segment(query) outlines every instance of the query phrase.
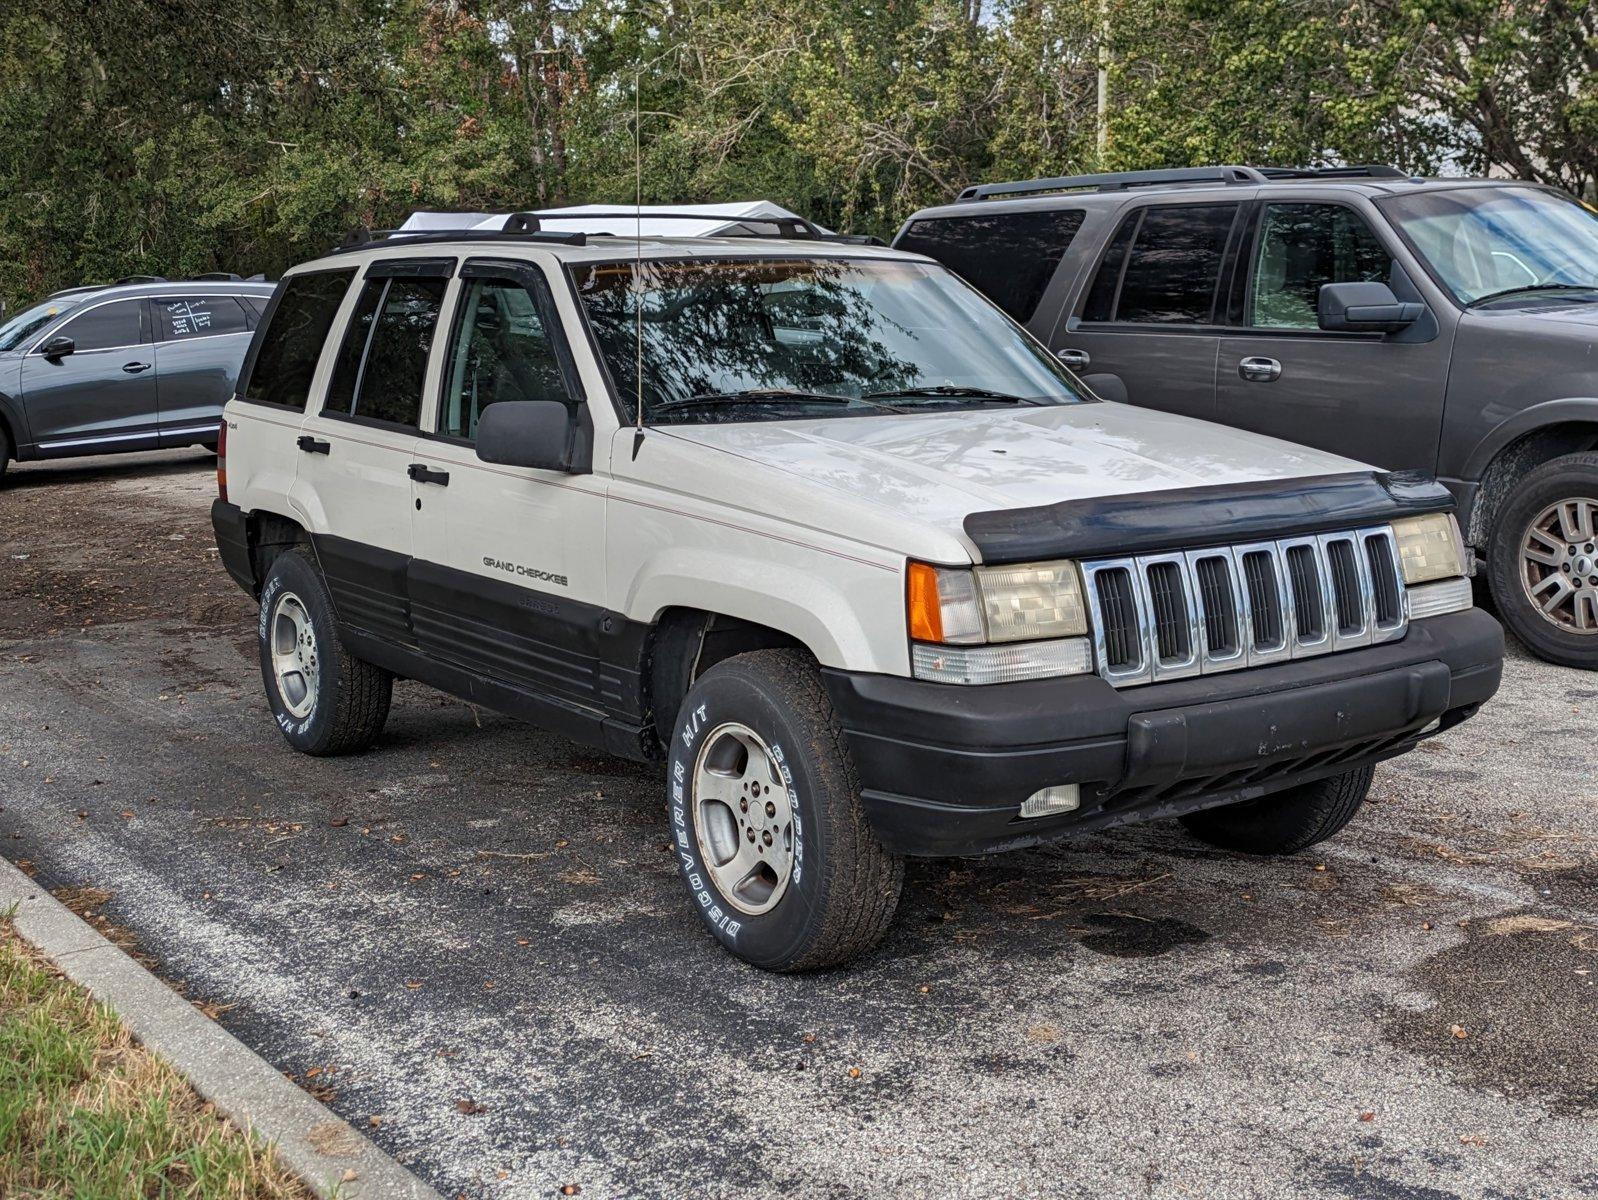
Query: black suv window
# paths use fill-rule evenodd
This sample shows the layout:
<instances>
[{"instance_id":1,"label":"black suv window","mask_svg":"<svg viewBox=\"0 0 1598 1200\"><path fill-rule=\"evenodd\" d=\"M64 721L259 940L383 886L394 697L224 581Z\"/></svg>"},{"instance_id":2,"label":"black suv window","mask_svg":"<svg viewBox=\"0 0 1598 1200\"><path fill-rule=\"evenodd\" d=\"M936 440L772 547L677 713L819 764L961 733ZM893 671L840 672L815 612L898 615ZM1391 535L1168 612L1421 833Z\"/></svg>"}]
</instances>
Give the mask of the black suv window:
<instances>
[{"instance_id":1,"label":"black suv window","mask_svg":"<svg viewBox=\"0 0 1598 1200\"><path fill-rule=\"evenodd\" d=\"M368 278L344 337L323 411L414 427L419 421L426 364L447 281L443 278Z\"/></svg>"},{"instance_id":2,"label":"black suv window","mask_svg":"<svg viewBox=\"0 0 1598 1200\"><path fill-rule=\"evenodd\" d=\"M511 279L475 278L464 279L446 373L438 433L472 440L481 411L493 403L535 400L569 401L556 352L542 315L524 284Z\"/></svg>"},{"instance_id":3,"label":"black suv window","mask_svg":"<svg viewBox=\"0 0 1598 1200\"><path fill-rule=\"evenodd\" d=\"M247 381L240 394L249 401L303 410L327 335L355 271L351 270L306 273L291 277L281 285L268 323L256 334Z\"/></svg>"},{"instance_id":4,"label":"black suv window","mask_svg":"<svg viewBox=\"0 0 1598 1200\"><path fill-rule=\"evenodd\" d=\"M926 219L913 222L897 242L896 247L932 257L965 278L1017 321L1025 323L1032 317L1061 259L1084 219L1084 210L973 214L967 217Z\"/></svg>"},{"instance_id":5,"label":"black suv window","mask_svg":"<svg viewBox=\"0 0 1598 1200\"><path fill-rule=\"evenodd\" d=\"M1255 327L1318 330L1318 300L1320 288L1328 283L1389 280L1393 260L1362 217L1344 205L1297 203L1267 205L1252 274L1249 304L1249 323Z\"/></svg>"},{"instance_id":6,"label":"black suv window","mask_svg":"<svg viewBox=\"0 0 1598 1200\"><path fill-rule=\"evenodd\" d=\"M183 340L200 337L247 332L248 325L244 310L235 298L227 296L201 296L179 297L157 296L153 300L163 340Z\"/></svg>"},{"instance_id":7,"label":"black suv window","mask_svg":"<svg viewBox=\"0 0 1598 1200\"><path fill-rule=\"evenodd\" d=\"M1238 208L1236 203L1150 207L1130 215L1113 238L1093 284L1084 313L1084 320L1169 324L1210 324L1227 242Z\"/></svg>"},{"instance_id":8,"label":"black suv window","mask_svg":"<svg viewBox=\"0 0 1598 1200\"><path fill-rule=\"evenodd\" d=\"M68 322L57 331L57 335L73 338L75 353L138 345L149 340L144 325L145 306L143 299L131 299L100 305L86 311Z\"/></svg>"}]
</instances>

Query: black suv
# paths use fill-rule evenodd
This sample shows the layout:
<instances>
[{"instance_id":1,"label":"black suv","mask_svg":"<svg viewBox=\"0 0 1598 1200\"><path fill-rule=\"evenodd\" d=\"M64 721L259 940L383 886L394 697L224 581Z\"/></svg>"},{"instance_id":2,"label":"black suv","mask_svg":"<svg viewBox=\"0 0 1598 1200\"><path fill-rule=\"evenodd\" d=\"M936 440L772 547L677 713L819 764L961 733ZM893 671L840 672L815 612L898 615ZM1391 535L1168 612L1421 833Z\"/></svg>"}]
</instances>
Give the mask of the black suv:
<instances>
[{"instance_id":1,"label":"black suv","mask_svg":"<svg viewBox=\"0 0 1598 1200\"><path fill-rule=\"evenodd\" d=\"M274 291L271 283L219 274L178 282L147 278L59 292L0 324L0 478L9 461L216 444L222 407L232 394L252 332Z\"/></svg>"},{"instance_id":2,"label":"black suv","mask_svg":"<svg viewBox=\"0 0 1598 1200\"><path fill-rule=\"evenodd\" d=\"M1311 170L1228 166L1042 179L968 187L955 203L918 212L901 228L894 245L930 255L954 269L1035 334L1104 397L1202 417L1312 445L1380 465L1433 472L1454 492L1469 543L1485 556L1495 601L1512 629L1541 656L1566 665L1598 668L1598 239L1595 210L1550 187L1510 181L1414 178L1387 166Z\"/></svg>"}]
</instances>

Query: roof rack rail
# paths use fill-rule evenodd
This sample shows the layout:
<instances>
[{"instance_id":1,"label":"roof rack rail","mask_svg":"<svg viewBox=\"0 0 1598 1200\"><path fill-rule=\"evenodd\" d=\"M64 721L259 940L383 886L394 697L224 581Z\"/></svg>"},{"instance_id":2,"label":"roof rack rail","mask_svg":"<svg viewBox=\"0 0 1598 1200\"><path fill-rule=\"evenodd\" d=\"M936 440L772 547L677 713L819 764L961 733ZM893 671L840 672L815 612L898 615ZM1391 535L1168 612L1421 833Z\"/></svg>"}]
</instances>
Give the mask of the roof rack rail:
<instances>
[{"instance_id":1,"label":"roof rack rail","mask_svg":"<svg viewBox=\"0 0 1598 1200\"><path fill-rule=\"evenodd\" d=\"M189 278L188 282L238 282L244 280L239 274L232 272L218 271L200 273Z\"/></svg>"},{"instance_id":2,"label":"roof rack rail","mask_svg":"<svg viewBox=\"0 0 1598 1200\"><path fill-rule=\"evenodd\" d=\"M109 285L99 284L93 285L84 285L57 290L46 297L46 301L74 295L79 295L102 290Z\"/></svg>"},{"instance_id":3,"label":"roof rack rail","mask_svg":"<svg viewBox=\"0 0 1598 1200\"><path fill-rule=\"evenodd\" d=\"M1348 178L1409 178L1407 173L1395 167L1371 164L1367 165L1310 168L1233 165L1145 170L1043 178L969 186L959 193L956 202L962 202L1058 191L1116 191L1139 187L1191 184L1256 184L1285 179Z\"/></svg>"},{"instance_id":4,"label":"roof rack rail","mask_svg":"<svg viewBox=\"0 0 1598 1200\"><path fill-rule=\"evenodd\" d=\"M115 283L107 286L122 286L138 284L146 284L165 283L170 281L165 277L154 275L131 275L117 279Z\"/></svg>"}]
</instances>

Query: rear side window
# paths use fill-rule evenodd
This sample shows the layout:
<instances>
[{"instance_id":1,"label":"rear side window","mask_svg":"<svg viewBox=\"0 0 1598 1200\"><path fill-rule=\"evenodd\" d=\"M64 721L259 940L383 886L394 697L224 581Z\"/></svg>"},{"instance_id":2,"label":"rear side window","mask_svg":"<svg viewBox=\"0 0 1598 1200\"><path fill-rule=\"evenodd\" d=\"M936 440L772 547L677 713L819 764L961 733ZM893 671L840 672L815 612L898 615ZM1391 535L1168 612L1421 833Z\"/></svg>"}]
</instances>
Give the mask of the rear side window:
<instances>
[{"instance_id":1,"label":"rear side window","mask_svg":"<svg viewBox=\"0 0 1598 1200\"><path fill-rule=\"evenodd\" d=\"M248 326L245 312L236 299L226 296L199 296L195 297L158 297L153 299L162 340L170 341L247 332Z\"/></svg>"},{"instance_id":2,"label":"rear side window","mask_svg":"<svg viewBox=\"0 0 1598 1200\"><path fill-rule=\"evenodd\" d=\"M447 282L444 278L369 278L345 334L323 412L415 427L419 421L426 365Z\"/></svg>"},{"instance_id":3,"label":"rear side window","mask_svg":"<svg viewBox=\"0 0 1598 1200\"><path fill-rule=\"evenodd\" d=\"M927 219L913 222L896 244L898 248L931 256L963 277L1016 320L1024 323L1032 317L1061 259L1083 221L1084 210L976 214L966 217Z\"/></svg>"},{"instance_id":4,"label":"rear side window","mask_svg":"<svg viewBox=\"0 0 1598 1200\"><path fill-rule=\"evenodd\" d=\"M247 401L304 410L313 376L331 325L355 272L351 270L306 273L289 278L281 286L268 323L258 331L252 350L252 365L242 395Z\"/></svg>"},{"instance_id":5,"label":"rear side window","mask_svg":"<svg viewBox=\"0 0 1598 1200\"><path fill-rule=\"evenodd\" d=\"M59 335L73 338L75 353L139 345L149 340L144 324L144 300L126 300L98 306L69 321L57 331Z\"/></svg>"},{"instance_id":6,"label":"rear side window","mask_svg":"<svg viewBox=\"0 0 1598 1200\"><path fill-rule=\"evenodd\" d=\"M1234 204L1153 207L1129 218L1115 236L1091 288L1083 319L1156 324L1211 324L1225 250L1238 207Z\"/></svg>"}]
</instances>

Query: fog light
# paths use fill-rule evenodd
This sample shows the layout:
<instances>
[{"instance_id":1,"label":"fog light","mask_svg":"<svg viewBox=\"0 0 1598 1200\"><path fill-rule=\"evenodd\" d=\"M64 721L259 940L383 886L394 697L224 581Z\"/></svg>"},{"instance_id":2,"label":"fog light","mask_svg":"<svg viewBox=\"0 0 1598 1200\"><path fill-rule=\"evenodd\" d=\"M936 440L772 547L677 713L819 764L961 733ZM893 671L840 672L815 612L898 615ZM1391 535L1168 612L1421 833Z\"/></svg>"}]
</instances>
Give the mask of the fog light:
<instances>
[{"instance_id":1,"label":"fog light","mask_svg":"<svg viewBox=\"0 0 1598 1200\"><path fill-rule=\"evenodd\" d=\"M1080 803L1079 784L1071 784L1049 786L1036 792L1022 804L1019 815L1023 818L1034 818L1067 812L1077 809Z\"/></svg>"}]
</instances>

